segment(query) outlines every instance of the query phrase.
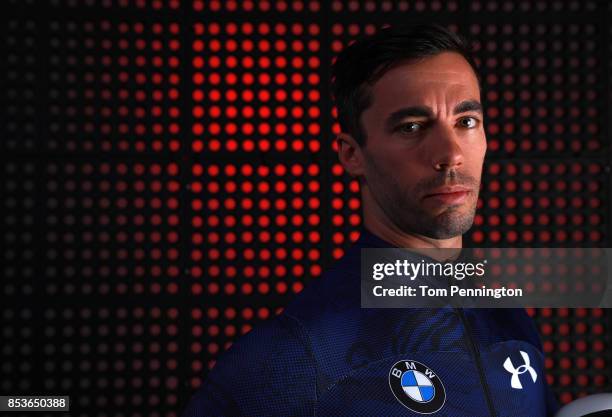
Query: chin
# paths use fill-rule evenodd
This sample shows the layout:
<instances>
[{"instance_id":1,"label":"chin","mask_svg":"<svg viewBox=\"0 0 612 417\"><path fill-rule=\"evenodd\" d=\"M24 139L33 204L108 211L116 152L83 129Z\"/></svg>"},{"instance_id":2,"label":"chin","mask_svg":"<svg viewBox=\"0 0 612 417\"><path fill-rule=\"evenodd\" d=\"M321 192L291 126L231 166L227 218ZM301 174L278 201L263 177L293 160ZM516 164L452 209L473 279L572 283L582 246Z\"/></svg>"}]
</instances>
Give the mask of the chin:
<instances>
[{"instance_id":1,"label":"chin","mask_svg":"<svg viewBox=\"0 0 612 417\"><path fill-rule=\"evenodd\" d=\"M436 218L434 227L430 228L430 233L425 235L432 238L440 240L443 239L447 239L459 236L464 234L472 227L473 223L474 215L465 214L460 216L454 215L446 215L442 214Z\"/></svg>"}]
</instances>

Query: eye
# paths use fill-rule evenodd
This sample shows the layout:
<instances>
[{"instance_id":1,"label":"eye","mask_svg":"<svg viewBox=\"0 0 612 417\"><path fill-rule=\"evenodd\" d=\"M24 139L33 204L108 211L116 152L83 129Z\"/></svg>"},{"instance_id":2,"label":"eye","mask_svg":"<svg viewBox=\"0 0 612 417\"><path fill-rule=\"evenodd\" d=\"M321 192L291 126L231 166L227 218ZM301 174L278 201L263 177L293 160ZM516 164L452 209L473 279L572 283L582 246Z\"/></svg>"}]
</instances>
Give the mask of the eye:
<instances>
[{"instance_id":1,"label":"eye","mask_svg":"<svg viewBox=\"0 0 612 417\"><path fill-rule=\"evenodd\" d=\"M462 127L469 128L473 128L477 126L479 121L476 118L472 117L464 117L466 118L462 118L459 122Z\"/></svg>"},{"instance_id":2,"label":"eye","mask_svg":"<svg viewBox=\"0 0 612 417\"><path fill-rule=\"evenodd\" d=\"M422 124L415 122L408 122L402 124L398 126L395 130L401 133L414 133L418 131L422 128Z\"/></svg>"}]
</instances>

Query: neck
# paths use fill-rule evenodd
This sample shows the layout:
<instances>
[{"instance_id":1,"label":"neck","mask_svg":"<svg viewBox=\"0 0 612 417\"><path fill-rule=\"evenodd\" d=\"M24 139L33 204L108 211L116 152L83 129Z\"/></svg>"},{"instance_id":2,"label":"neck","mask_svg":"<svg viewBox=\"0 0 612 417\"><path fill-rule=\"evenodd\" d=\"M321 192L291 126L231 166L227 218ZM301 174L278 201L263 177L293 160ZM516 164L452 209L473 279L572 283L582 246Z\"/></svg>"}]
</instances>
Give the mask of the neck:
<instances>
[{"instance_id":1,"label":"neck","mask_svg":"<svg viewBox=\"0 0 612 417\"><path fill-rule=\"evenodd\" d=\"M385 216L382 210L376 210L376 208L364 202L363 206L364 212L364 226L373 234L397 247L404 248L408 248L415 252L424 254L438 260L454 259L459 256L462 246L462 235L455 236L448 239L435 239L415 233L407 233L401 230ZM379 211L375 214L373 211Z\"/></svg>"}]
</instances>

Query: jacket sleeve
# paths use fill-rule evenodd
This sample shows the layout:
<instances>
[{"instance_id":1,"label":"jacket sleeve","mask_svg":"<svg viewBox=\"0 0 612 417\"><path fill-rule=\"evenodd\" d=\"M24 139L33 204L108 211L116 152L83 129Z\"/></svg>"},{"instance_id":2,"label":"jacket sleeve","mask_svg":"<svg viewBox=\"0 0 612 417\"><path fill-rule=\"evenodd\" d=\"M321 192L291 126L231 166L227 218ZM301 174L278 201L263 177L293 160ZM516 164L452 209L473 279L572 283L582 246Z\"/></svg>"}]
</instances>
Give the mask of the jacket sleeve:
<instances>
[{"instance_id":1,"label":"jacket sleeve","mask_svg":"<svg viewBox=\"0 0 612 417\"><path fill-rule=\"evenodd\" d=\"M221 356L203 384L191 399L181 417L228 416L313 416L316 399L316 367L309 345L307 335L297 320L287 315L280 315L257 326L237 341Z\"/></svg>"}]
</instances>

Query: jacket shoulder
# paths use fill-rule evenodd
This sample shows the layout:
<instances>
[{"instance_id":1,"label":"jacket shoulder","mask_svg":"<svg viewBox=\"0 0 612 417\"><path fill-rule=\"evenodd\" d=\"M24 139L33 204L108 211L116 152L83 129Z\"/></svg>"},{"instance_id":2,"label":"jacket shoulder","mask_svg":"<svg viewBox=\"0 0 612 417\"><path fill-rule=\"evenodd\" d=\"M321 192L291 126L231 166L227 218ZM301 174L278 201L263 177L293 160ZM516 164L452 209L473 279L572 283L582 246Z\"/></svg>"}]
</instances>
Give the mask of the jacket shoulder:
<instances>
[{"instance_id":1,"label":"jacket shoulder","mask_svg":"<svg viewBox=\"0 0 612 417\"><path fill-rule=\"evenodd\" d=\"M307 337L299 322L287 314L282 314L257 326L238 340L220 357L202 385L191 399L182 417L262 415L272 416L291 415L311 415L315 404L316 368Z\"/></svg>"}]
</instances>

